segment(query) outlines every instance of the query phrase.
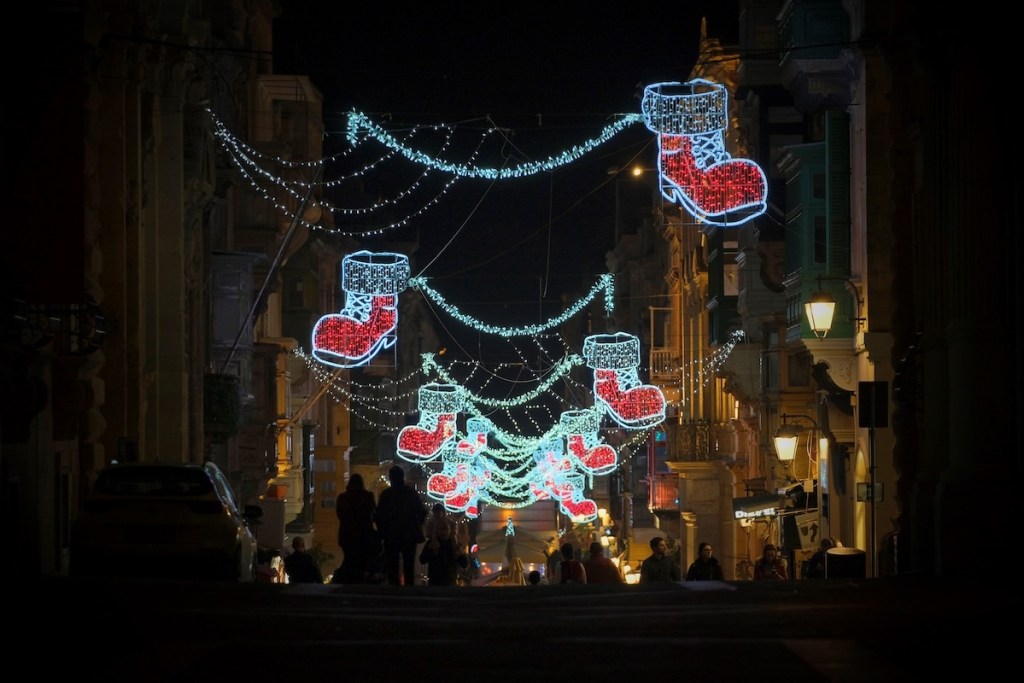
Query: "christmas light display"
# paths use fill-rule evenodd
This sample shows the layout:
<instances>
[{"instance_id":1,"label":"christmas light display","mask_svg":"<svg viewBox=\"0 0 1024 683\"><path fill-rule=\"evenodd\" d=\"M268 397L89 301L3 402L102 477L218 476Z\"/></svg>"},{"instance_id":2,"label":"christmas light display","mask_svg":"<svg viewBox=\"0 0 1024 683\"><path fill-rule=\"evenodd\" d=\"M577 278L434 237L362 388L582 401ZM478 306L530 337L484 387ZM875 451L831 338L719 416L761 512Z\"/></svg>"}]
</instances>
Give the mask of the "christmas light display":
<instances>
[{"instance_id":1,"label":"christmas light display","mask_svg":"<svg viewBox=\"0 0 1024 683\"><path fill-rule=\"evenodd\" d=\"M409 281L410 287L422 293L433 301L444 311L463 324L484 333L499 335L504 337L533 336L558 327L578 314L603 291L605 296L605 310L610 314L614 307L614 279L612 274L603 274L598 283L594 285L588 293L575 302L561 314L542 323L518 327L495 326L477 320L460 312L457 308L448 303L440 293L430 287L424 278L414 278Z\"/></svg>"},{"instance_id":2,"label":"christmas light display","mask_svg":"<svg viewBox=\"0 0 1024 683\"><path fill-rule=\"evenodd\" d=\"M338 179L317 184L331 188L346 179L362 177L385 159L400 156L425 168L419 179L390 198L367 208L340 209L323 200L321 208L358 214L373 211L412 195L428 171L437 170L452 176L444 189L416 210L384 227L365 231L345 232L311 224L291 213L258 179L276 184L295 200L302 200L297 188L308 188L311 184L296 180L286 180L264 168L260 161L289 168L322 165L324 161L298 162L266 157L234 137L209 109L216 135L246 179L281 211L308 227L349 235L376 235L405 224L435 204L457 178L478 178L497 180L521 178L551 171L580 159L639 121L658 136L659 149L658 163L660 191L666 199L679 204L700 221L719 226L739 225L765 212L767 204L767 182L763 170L753 161L731 157L724 147L724 134L729 124L727 91L723 85L704 79L696 79L686 82L662 82L645 86L640 114L621 114L595 137L543 160L496 168L478 165L475 160L485 141L498 127L488 128L469 161L456 162L415 150L410 144L413 133L426 127L415 127L402 141L365 115L354 111L349 114L347 138L353 150L372 139L387 149L380 159ZM440 153L446 151L457 127L442 125L429 127L449 133Z\"/></svg>"},{"instance_id":3,"label":"christmas light display","mask_svg":"<svg viewBox=\"0 0 1024 683\"><path fill-rule=\"evenodd\" d=\"M557 500L561 511L572 519L574 523L581 524L593 520L597 515L597 504L592 500L585 497L585 475L576 471L572 459L565 454L562 439L552 439L541 443L535 454L536 467L529 478L533 495L539 500L550 498Z\"/></svg>"},{"instance_id":4,"label":"christmas light display","mask_svg":"<svg viewBox=\"0 0 1024 683\"><path fill-rule=\"evenodd\" d=\"M304 182L298 173L305 169L321 169L329 163L333 166L346 161L356 148L322 159L298 162L278 156L265 155L233 135L211 110L206 109L214 124L214 135L231 158L239 172L261 196L289 220L310 229L337 235L367 237L383 235L389 231L406 225L435 206L461 176L453 175L446 181L441 189L404 215L378 227L347 231L308 222L277 198L280 192L292 199L294 205L301 205L303 196L313 186L329 190L349 182L360 183L371 171L384 172L382 166L385 161L399 156L396 150L388 149L378 158L350 172L316 182ZM423 171L410 185L366 206L350 207L337 207L324 197L312 197L311 203L337 216L365 216L396 205L401 201L411 199L423 186L423 181L431 172L431 167L424 167ZM409 142L417 132L427 130L447 133L440 152L449 148L456 128L443 125L414 126L405 137L403 144ZM473 165L486 140L496 129L492 128L482 134L479 143L465 164ZM280 167L289 170L288 178L269 170Z\"/></svg>"},{"instance_id":5,"label":"christmas light display","mask_svg":"<svg viewBox=\"0 0 1024 683\"><path fill-rule=\"evenodd\" d=\"M445 508L451 512L461 512L471 519L479 516L479 502L480 489L487 484L490 478L490 472L483 455L487 447L487 435L491 428L490 422L483 418L469 418L467 422L467 436L459 441L454 451L442 454L443 470L428 477L427 494L438 500L444 501Z\"/></svg>"},{"instance_id":6,"label":"christmas light display","mask_svg":"<svg viewBox=\"0 0 1024 683\"><path fill-rule=\"evenodd\" d=\"M588 366L594 369L594 399L616 423L627 429L650 427L663 421L665 412L665 397L657 386L641 384L637 372L639 364L639 340L633 335L620 333L592 335L585 338L583 353Z\"/></svg>"},{"instance_id":7,"label":"christmas light display","mask_svg":"<svg viewBox=\"0 0 1024 683\"><path fill-rule=\"evenodd\" d=\"M572 368L583 364L583 358L574 355L559 360L547 374L547 376L536 388L513 399L495 399L467 391L466 396L469 403L490 407L510 407L521 406L547 392L554 383L566 377ZM438 364L436 358L431 354L423 354L423 361L425 372L433 372L446 382L455 382L451 375L442 367Z\"/></svg>"},{"instance_id":8,"label":"christmas light display","mask_svg":"<svg viewBox=\"0 0 1024 683\"><path fill-rule=\"evenodd\" d=\"M560 425L567 441L567 451L584 471L594 475L607 474L614 470L618 463L617 454L611 446L599 442L598 433L601 420L601 414L593 409L565 411L560 415Z\"/></svg>"},{"instance_id":9,"label":"christmas light display","mask_svg":"<svg viewBox=\"0 0 1024 683\"><path fill-rule=\"evenodd\" d=\"M765 212L767 197L767 181L763 171L754 161L731 158L725 149L723 135L728 125L727 93L724 86L702 79L696 79L685 83L667 82L645 86L641 107L646 126L658 135L659 151L658 165L662 196L681 205L699 220L718 226L739 225Z\"/></svg>"},{"instance_id":10,"label":"christmas light display","mask_svg":"<svg viewBox=\"0 0 1024 683\"><path fill-rule=\"evenodd\" d=\"M410 271L408 257L395 253L372 253L368 251L360 251L344 256L341 267L341 285L346 294L345 304L340 313L326 315L320 318L314 327L312 335L312 355L323 363L342 368L356 367L367 363L380 351L394 346L398 316L397 295L407 288Z\"/></svg>"},{"instance_id":11,"label":"christmas light display","mask_svg":"<svg viewBox=\"0 0 1024 683\"><path fill-rule=\"evenodd\" d=\"M402 428L397 436L397 457L424 466L441 467L428 477L427 493L451 512L477 517L482 502L510 508L527 506L538 500L556 500L561 511L579 524L597 517L597 505L585 494L594 477L610 474L619 466L618 452L599 438L603 419L632 433L627 443L641 444L650 429L664 420L666 400L660 388L640 382L639 339L625 332L586 336L581 357L566 349L565 356L534 375L529 391L470 390L465 377L460 381L432 355L425 353L417 388L418 423ZM320 199L323 209L355 215L371 212L410 198L430 171L451 174L443 192L458 178L513 179L550 171L578 160L634 123L643 123L658 136L659 187L662 195L710 225L730 226L743 223L765 212L768 188L763 170L750 160L730 158L723 145L728 122L727 95L724 86L701 79L683 83L658 83L645 87L640 115L622 115L590 140L540 161L495 169L476 164L476 151L469 161L457 162L413 150L413 131L400 140L359 112L350 114L348 138L353 150L373 140L385 148L379 159L335 179L315 183L326 189L351 179L360 180L386 160L402 158L423 166L423 173L407 187L367 207L340 208ZM319 361L317 375L333 384L319 364L340 368L359 367L396 343L399 294L411 287L457 321L479 332L504 337L535 337L558 328L583 311L603 292L606 312L613 310L613 276L604 274L589 292L556 316L534 325L497 326L463 314L421 277L410 279L408 258L402 254L359 251L342 259L340 284L346 298L342 310L320 317L312 333L312 357ZM245 177L281 211L289 211L277 198L304 200L313 184L265 171L264 165L298 176L299 167L324 164L271 159L234 138L218 120L215 133ZM593 370L593 406L579 409L553 389L558 382L574 383L570 370L584 363ZM343 397L351 408L385 412L381 402L396 398L361 395L338 386L331 395ZM355 235L377 234L404 223L436 202L440 194L401 221L371 232L341 233ZM438 126L448 137L439 152L444 153L456 127ZM489 417L504 417L512 427L500 430ZM720 355L722 362L739 338L732 337ZM465 414L466 433L459 433L459 414ZM305 226L325 230L294 215L288 215ZM494 372L481 372L493 381Z\"/></svg>"},{"instance_id":12,"label":"christmas light display","mask_svg":"<svg viewBox=\"0 0 1024 683\"><path fill-rule=\"evenodd\" d=\"M636 114L619 115L618 119L604 128L598 136L542 161L523 163L515 166L496 168L489 168L450 162L419 152L405 145L362 113L353 112L349 114L349 143L356 146L364 139L371 138L404 156L413 162L458 176L496 180L526 177L553 170L576 161L606 142L626 128L643 120L641 116Z\"/></svg>"},{"instance_id":13,"label":"christmas light display","mask_svg":"<svg viewBox=\"0 0 1024 683\"><path fill-rule=\"evenodd\" d=\"M404 427L399 433L397 443L397 455L410 462L424 462L433 460L443 452L454 449L457 425L456 419L464 404L463 392L459 386L430 383L419 388L418 401L420 415L418 424Z\"/></svg>"}]
</instances>

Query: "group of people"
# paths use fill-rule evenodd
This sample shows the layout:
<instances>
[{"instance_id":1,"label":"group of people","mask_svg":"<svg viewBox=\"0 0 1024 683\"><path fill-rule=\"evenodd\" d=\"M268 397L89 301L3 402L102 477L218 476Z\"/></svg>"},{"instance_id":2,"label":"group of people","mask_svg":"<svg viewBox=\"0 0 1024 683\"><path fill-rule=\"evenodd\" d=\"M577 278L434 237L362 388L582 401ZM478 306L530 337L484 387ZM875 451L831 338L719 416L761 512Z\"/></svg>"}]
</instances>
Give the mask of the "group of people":
<instances>
[{"instance_id":1,"label":"group of people","mask_svg":"<svg viewBox=\"0 0 1024 683\"><path fill-rule=\"evenodd\" d=\"M671 582L680 582L680 571L674 560L667 552L667 543L663 537L655 537L650 540L652 554L642 562L640 570L640 583ZM713 547L708 542L701 542L698 547L698 556L688 567L685 577L685 581L722 581L724 575L720 564L713 554ZM774 545L769 543L764 546L761 558L756 561L754 567L754 580L786 580L788 576L785 562Z\"/></svg>"},{"instance_id":2,"label":"group of people","mask_svg":"<svg viewBox=\"0 0 1024 683\"><path fill-rule=\"evenodd\" d=\"M345 491L336 498L336 513L339 521L338 542L343 554L343 561L337 572L337 582L347 584L376 583L382 578L390 585L413 586L416 582L416 561L427 566L427 585L455 585L459 569L468 567L468 556L464 546L456 537L455 525L446 515L440 502L434 505L429 518L418 493L405 483L405 470L399 465L394 465L388 470L389 487L380 493L379 500L375 501L373 493L367 489L361 474L351 474ZM421 543L423 548L416 554Z\"/></svg>"},{"instance_id":3,"label":"group of people","mask_svg":"<svg viewBox=\"0 0 1024 683\"><path fill-rule=\"evenodd\" d=\"M336 498L336 513L339 521L338 540L344 558L333 579L336 583L355 584L385 581L391 585L416 585L416 560L427 567L427 585L456 585L460 569L465 570L469 562L465 544L458 538L455 524L446 514L441 503L435 504L429 517L417 491L406 484L404 468L396 464L388 472L389 485L376 500L359 473L351 474L345 491ZM548 569L551 584L578 583L582 584L625 583L621 571L605 554L601 542L591 542L587 559L577 559L574 544L566 542L551 556ZM679 566L669 553L666 539L659 536L650 539L651 554L640 565L640 583L677 582L682 580ZM324 583L319 567L305 548L304 538L296 536L293 542L293 551L284 561L284 568L291 582ZM688 566L685 581L723 581L723 571L710 543L702 542L698 548L698 557ZM787 564L775 546L770 543L764 546L762 556L754 563L754 580L788 580ZM824 576L825 552L836 544L832 539L825 539L820 550L807 564L806 578ZM528 580L531 585L541 583L540 571L531 571Z\"/></svg>"},{"instance_id":4,"label":"group of people","mask_svg":"<svg viewBox=\"0 0 1024 683\"><path fill-rule=\"evenodd\" d=\"M577 559L575 548L571 542L562 543L556 556L550 558L551 584L566 584L570 583L589 584L607 584L624 583L622 576L614 562L605 555L603 545L596 541L589 544L589 556L584 560ZM539 584L541 579L540 571L531 572L530 584Z\"/></svg>"}]
</instances>

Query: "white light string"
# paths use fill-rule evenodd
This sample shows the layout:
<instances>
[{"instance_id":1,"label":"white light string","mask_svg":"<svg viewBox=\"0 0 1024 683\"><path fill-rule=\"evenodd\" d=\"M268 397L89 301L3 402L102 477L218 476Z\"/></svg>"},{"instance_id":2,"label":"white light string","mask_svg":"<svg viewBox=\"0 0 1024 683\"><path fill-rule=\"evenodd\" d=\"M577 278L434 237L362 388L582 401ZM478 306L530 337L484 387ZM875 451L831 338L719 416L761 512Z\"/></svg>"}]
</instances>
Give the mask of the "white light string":
<instances>
[{"instance_id":1,"label":"white light string","mask_svg":"<svg viewBox=\"0 0 1024 683\"><path fill-rule=\"evenodd\" d=\"M413 162L464 177L495 179L521 178L552 170L576 161L589 152L605 143L631 125L643 122L645 118L639 114L621 114L619 119L605 127L598 136L542 161L523 163L513 167L497 168L475 167L469 164L457 164L435 158L406 146L364 114L354 111L349 114L349 126L348 137L351 145L356 146L365 138L371 138L388 147L395 150Z\"/></svg>"},{"instance_id":2,"label":"white light string","mask_svg":"<svg viewBox=\"0 0 1024 683\"><path fill-rule=\"evenodd\" d=\"M596 298L599 293L604 292L605 298L605 310L610 314L614 307L614 275L604 273L590 291L562 313L542 323L518 327L497 326L482 322L461 312L458 308L447 302L441 294L428 285L425 278L417 277L409 279L410 287L420 292L429 298L443 310L461 323L478 331L505 337L524 336L533 336L560 326L584 310L588 304Z\"/></svg>"}]
</instances>

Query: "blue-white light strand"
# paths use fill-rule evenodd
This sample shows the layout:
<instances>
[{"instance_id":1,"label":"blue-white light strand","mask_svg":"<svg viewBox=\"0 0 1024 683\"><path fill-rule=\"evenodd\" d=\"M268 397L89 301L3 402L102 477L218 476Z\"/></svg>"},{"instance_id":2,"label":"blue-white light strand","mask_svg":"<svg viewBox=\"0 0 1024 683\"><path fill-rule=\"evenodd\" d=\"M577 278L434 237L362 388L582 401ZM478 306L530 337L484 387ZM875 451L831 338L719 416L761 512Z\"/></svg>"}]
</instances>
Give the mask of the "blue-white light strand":
<instances>
[{"instance_id":1,"label":"blue-white light strand","mask_svg":"<svg viewBox=\"0 0 1024 683\"><path fill-rule=\"evenodd\" d=\"M410 288L417 290L427 296L452 317L462 323L479 331L504 337L533 336L558 327L584 310L588 304L596 298L599 293L603 291L605 296L605 310L610 314L614 307L614 276L606 273L600 276L599 282L594 285L590 291L561 314L542 323L516 327L497 326L485 323L463 313L456 307L447 302L441 294L429 286L425 278L417 277L409 279Z\"/></svg>"},{"instance_id":2,"label":"blue-white light strand","mask_svg":"<svg viewBox=\"0 0 1024 683\"><path fill-rule=\"evenodd\" d=\"M476 167L470 164L454 163L438 159L408 147L362 113L353 111L349 115L348 139L354 147L365 137L369 137L398 152L411 161L463 177L493 179L504 179L525 177L552 170L571 163L606 142L629 126L645 121L641 114L621 114L619 119L605 127L598 136L542 161L522 163L516 166L501 168Z\"/></svg>"}]
</instances>

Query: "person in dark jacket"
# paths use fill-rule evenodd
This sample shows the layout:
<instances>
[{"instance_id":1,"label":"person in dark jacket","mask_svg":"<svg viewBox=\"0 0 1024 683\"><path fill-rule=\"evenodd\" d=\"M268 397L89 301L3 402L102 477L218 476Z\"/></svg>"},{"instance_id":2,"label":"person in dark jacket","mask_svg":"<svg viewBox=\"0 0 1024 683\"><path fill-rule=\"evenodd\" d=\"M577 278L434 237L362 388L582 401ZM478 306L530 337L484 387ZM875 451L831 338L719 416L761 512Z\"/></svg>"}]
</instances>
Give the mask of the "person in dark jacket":
<instances>
[{"instance_id":1,"label":"person in dark jacket","mask_svg":"<svg viewBox=\"0 0 1024 683\"><path fill-rule=\"evenodd\" d=\"M293 552L284 559L284 567L290 583L316 583L323 584L323 577L319 567L312 555L306 552L304 539L300 536L296 536L292 543Z\"/></svg>"},{"instance_id":2,"label":"person in dark jacket","mask_svg":"<svg viewBox=\"0 0 1024 683\"><path fill-rule=\"evenodd\" d=\"M563 559L559 562L556 577L556 583L562 584L569 583L576 583L587 584L587 574L582 562L575 559L575 551L573 545L569 542L561 544L560 551Z\"/></svg>"},{"instance_id":3,"label":"person in dark jacket","mask_svg":"<svg viewBox=\"0 0 1024 683\"><path fill-rule=\"evenodd\" d=\"M809 559L805 565L803 578L826 578L826 560L828 550L839 545L837 541L830 537L825 537L821 541L819 550Z\"/></svg>"},{"instance_id":4,"label":"person in dark jacket","mask_svg":"<svg viewBox=\"0 0 1024 683\"><path fill-rule=\"evenodd\" d=\"M681 580L679 567L671 556L667 554L668 550L666 540L662 537L657 536L650 539L649 543L652 554L641 562L640 575L640 583L671 582L677 582Z\"/></svg>"},{"instance_id":5,"label":"person in dark jacket","mask_svg":"<svg viewBox=\"0 0 1024 683\"><path fill-rule=\"evenodd\" d=\"M710 543L705 542L701 542L698 547L698 557L689 567L685 579L687 581L714 580L719 581L723 580L723 572L717 558L713 557L713 549Z\"/></svg>"},{"instance_id":6,"label":"person in dark jacket","mask_svg":"<svg viewBox=\"0 0 1024 683\"><path fill-rule=\"evenodd\" d=\"M452 535L453 527L449 524L440 524L424 545L419 558L421 563L427 565L428 586L449 586L457 584L458 570L468 568L468 557L464 549Z\"/></svg>"},{"instance_id":7,"label":"person in dark jacket","mask_svg":"<svg viewBox=\"0 0 1024 683\"><path fill-rule=\"evenodd\" d=\"M416 546L424 540L423 525L427 516L426 508L416 490L406 485L404 469L399 464L389 468L388 476L391 486L380 493L375 519L384 547L385 571L389 585L415 586Z\"/></svg>"},{"instance_id":8,"label":"person in dark jacket","mask_svg":"<svg viewBox=\"0 0 1024 683\"><path fill-rule=\"evenodd\" d=\"M774 545L769 543L764 546L762 557L755 562L754 571L754 580L772 580L779 581L788 579L787 567L785 562L779 555L778 549Z\"/></svg>"},{"instance_id":9,"label":"person in dark jacket","mask_svg":"<svg viewBox=\"0 0 1024 683\"><path fill-rule=\"evenodd\" d=\"M379 540L374 524L374 514L376 510L376 502L373 493L365 488L364 479L360 473L352 473L344 491L336 497L336 514L339 522L338 542L343 554L343 561L338 570L339 576L336 582L347 584L357 584L366 582L370 568L370 560L379 546Z\"/></svg>"}]
</instances>

